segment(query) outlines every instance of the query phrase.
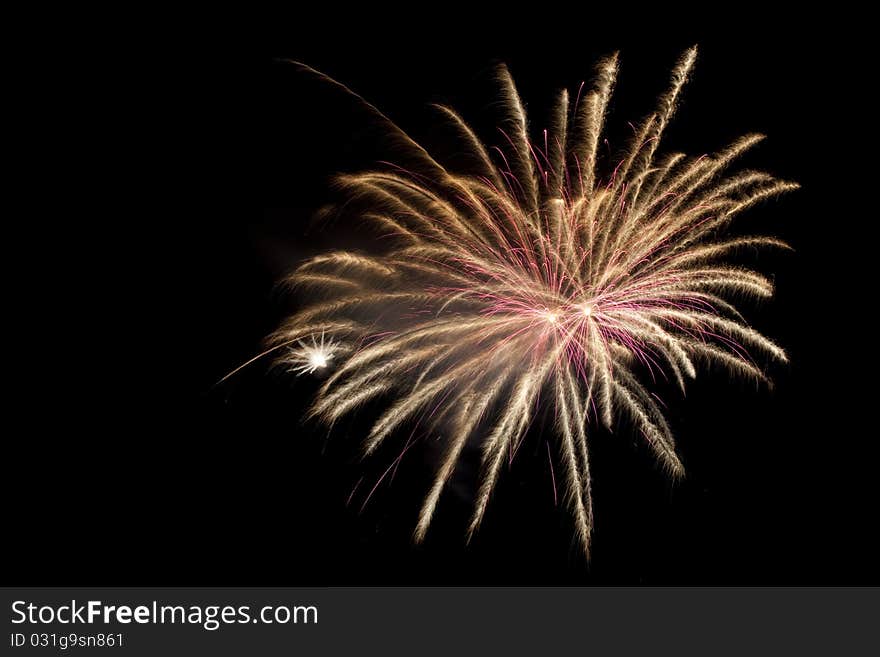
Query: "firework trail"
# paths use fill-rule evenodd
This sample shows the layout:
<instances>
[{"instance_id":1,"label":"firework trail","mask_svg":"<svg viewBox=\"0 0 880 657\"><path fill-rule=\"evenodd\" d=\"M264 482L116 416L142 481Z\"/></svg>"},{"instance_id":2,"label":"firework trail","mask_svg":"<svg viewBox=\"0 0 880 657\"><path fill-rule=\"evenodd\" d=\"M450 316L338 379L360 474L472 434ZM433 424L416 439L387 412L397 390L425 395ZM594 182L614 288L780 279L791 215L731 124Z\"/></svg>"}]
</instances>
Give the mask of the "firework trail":
<instances>
[{"instance_id":1,"label":"firework trail","mask_svg":"<svg viewBox=\"0 0 880 657\"><path fill-rule=\"evenodd\" d=\"M618 66L616 54L598 63L594 83L572 103L563 91L553 112L554 123L539 142L530 142L523 105L506 67L498 71L504 117L499 130L503 147L489 149L453 109L440 107L480 170L465 174L447 170L375 107L332 79L297 63L362 102L419 165L411 171L392 166L338 178L342 188L364 208L363 219L375 223L390 246L379 256L334 251L308 260L289 276L289 284L312 290L314 301L289 318L270 338L269 351L301 373L331 366L309 414L330 424L369 401L380 400L386 405L364 441L364 452L369 455L405 423L416 423L444 439L445 451L415 528L415 540L422 541L445 486L467 441L478 441L482 449L482 472L467 537L477 531L505 460L512 457L540 407L555 415L556 455L581 546L588 556L593 519L587 430L627 418L671 476L683 474L671 432L655 397L636 377L667 377L683 389L701 363L714 362L734 374L767 381L752 355L785 361L784 350L748 326L731 302L740 297L771 297L773 285L765 276L722 261L742 247L788 247L774 237L723 237L729 221L758 202L798 187L757 171L723 174L735 159L762 139L748 134L713 156L658 155L658 146L695 59L697 49L689 49L674 67L670 86L651 115L636 128L632 144L612 171L600 171L597 155ZM334 354L334 341L351 347Z\"/></svg>"}]
</instances>

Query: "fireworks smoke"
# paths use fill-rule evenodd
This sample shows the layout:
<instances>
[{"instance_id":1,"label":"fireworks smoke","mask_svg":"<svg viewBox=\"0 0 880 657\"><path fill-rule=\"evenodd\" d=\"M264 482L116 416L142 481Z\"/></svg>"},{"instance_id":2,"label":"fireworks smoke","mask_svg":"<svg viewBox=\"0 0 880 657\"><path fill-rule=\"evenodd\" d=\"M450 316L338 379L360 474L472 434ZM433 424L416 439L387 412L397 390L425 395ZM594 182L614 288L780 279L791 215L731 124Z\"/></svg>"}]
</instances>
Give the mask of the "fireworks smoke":
<instances>
[{"instance_id":1,"label":"fireworks smoke","mask_svg":"<svg viewBox=\"0 0 880 657\"><path fill-rule=\"evenodd\" d=\"M505 461L512 458L537 413L554 415L558 459L580 544L589 555L592 513L588 434L601 424L610 429L617 418L627 419L673 477L683 474L671 431L655 396L638 378L668 377L683 390L701 363L714 362L733 374L767 381L754 356L785 361L784 350L748 326L732 302L745 297L770 297L774 287L766 277L723 260L742 247L787 247L772 236L724 237L730 220L759 202L798 187L756 170L725 174L729 164L763 137L748 134L713 156L658 155L658 146L696 57L690 48L674 67L670 86L651 115L635 129L633 141L612 171L600 170L597 155L618 66L616 54L598 63L593 84L573 97L560 93L552 124L539 141L530 141L525 111L509 72L503 66L498 72L503 114L497 147L489 148L453 109L440 107L480 170L461 174L446 169L374 106L313 69L299 65L339 87L369 108L418 165L409 170L390 166L338 178L347 200L354 200L384 237L381 256L334 251L308 260L288 277L291 284L311 290L313 299L270 337L270 350L300 372L329 368L309 415L330 424L372 399L385 406L363 442L368 455L406 423L416 423L442 441L446 449L425 499L413 536L423 540L436 506L466 443L478 440L482 453L482 473L467 536L477 531ZM336 341L351 346L343 354L332 351Z\"/></svg>"}]
</instances>

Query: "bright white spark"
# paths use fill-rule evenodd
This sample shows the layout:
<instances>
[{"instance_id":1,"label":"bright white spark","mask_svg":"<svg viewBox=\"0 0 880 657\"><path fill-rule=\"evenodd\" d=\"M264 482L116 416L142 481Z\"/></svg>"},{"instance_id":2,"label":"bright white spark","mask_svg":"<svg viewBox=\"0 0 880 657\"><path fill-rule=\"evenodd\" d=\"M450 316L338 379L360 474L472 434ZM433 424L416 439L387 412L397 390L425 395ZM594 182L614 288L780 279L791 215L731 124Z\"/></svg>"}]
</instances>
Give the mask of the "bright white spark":
<instances>
[{"instance_id":1,"label":"bright white spark","mask_svg":"<svg viewBox=\"0 0 880 657\"><path fill-rule=\"evenodd\" d=\"M291 350L286 361L297 375L310 374L327 367L334 354L335 344L333 340L325 337L322 331L319 341L313 333L311 337L311 345L301 340L296 341L299 347Z\"/></svg>"}]
</instances>

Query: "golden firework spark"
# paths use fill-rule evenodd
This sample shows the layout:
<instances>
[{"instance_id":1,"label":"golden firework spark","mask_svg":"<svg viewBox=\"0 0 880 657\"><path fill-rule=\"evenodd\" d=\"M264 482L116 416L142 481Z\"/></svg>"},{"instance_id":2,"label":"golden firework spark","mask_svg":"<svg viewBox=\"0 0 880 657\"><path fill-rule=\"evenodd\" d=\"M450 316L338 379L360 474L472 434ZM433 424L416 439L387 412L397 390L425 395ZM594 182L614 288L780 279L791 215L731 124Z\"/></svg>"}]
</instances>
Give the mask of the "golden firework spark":
<instances>
[{"instance_id":1,"label":"golden firework spark","mask_svg":"<svg viewBox=\"0 0 880 657\"><path fill-rule=\"evenodd\" d=\"M580 544L588 556L593 522L587 430L600 424L610 428L617 417L627 417L672 476L683 474L670 429L653 394L636 376L663 373L683 389L701 361L718 363L733 374L767 380L750 353L785 361L784 350L748 326L732 303L735 298L772 296L772 282L754 271L724 263L723 258L744 247L788 247L770 236L724 238L724 230L734 217L761 201L798 187L756 170L724 174L731 162L763 138L751 133L711 156L658 155L658 146L695 59L696 48L686 51L673 70L671 84L654 111L636 130L631 146L611 171L600 171L598 151L618 66L616 54L599 62L592 87L571 102L565 90L560 94L550 129L536 142L530 141L525 111L507 68L498 70L502 104L501 147L490 149L452 108L440 107L480 170L463 174L446 169L375 107L330 78L299 64L363 102L418 164L411 171L393 166L339 177L339 183L366 208L362 217L379 227L388 246L380 256L337 251L309 259L290 276L289 283L317 291L317 299L288 319L270 339L271 350L299 343L300 349L280 358L305 371L330 364L330 358L316 342L310 347L299 341L314 335L333 336L352 345L319 390L310 415L331 423L370 400L383 399L387 405L365 439L364 452L370 454L404 424L415 422L443 438L446 449L421 511L413 537L422 541L443 490L468 440L482 443L482 474L467 537L477 531L505 460L513 456L541 405L555 415L559 457Z\"/></svg>"}]
</instances>

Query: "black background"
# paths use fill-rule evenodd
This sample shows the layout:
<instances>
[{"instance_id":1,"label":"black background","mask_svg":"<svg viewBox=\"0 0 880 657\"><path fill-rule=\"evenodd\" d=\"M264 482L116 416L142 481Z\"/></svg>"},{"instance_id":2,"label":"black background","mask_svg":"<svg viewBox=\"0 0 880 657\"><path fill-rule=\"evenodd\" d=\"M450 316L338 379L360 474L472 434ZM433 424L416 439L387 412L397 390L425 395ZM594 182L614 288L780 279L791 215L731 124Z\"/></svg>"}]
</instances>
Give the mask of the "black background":
<instances>
[{"instance_id":1,"label":"black background","mask_svg":"<svg viewBox=\"0 0 880 657\"><path fill-rule=\"evenodd\" d=\"M33 392L7 461L9 571L17 584L308 585L415 584L880 584L873 525L876 519L873 336L871 276L858 271L874 217L865 208L871 190L857 182L869 111L855 99L866 81L853 70L865 56L865 39L854 37L857 17L819 15L709 14L609 16L547 6L536 15L480 17L451 7L400 10L393 24L379 13L279 14L257 31L215 31L205 22L174 32L186 45L167 48L157 36L135 65L121 64L119 36L112 70L95 85L105 94L119 88L131 118L110 120L125 156L107 162L114 171L96 190L113 219L100 229L76 234L78 253L69 280L85 271L89 295L65 283L48 299L50 364L33 367L23 386ZM701 47L697 65L665 144L666 150L707 153L752 130L770 137L741 163L802 183L803 189L747 213L737 225L742 233L767 232L788 240L794 253L758 256L757 267L775 276L776 298L746 310L754 325L787 349L791 363L771 369L777 386L770 391L704 372L685 396L665 395L687 477L672 484L627 431L597 432L591 445L596 516L592 560L587 565L574 544L568 511L554 503L546 446L553 433L534 431L494 494L483 527L468 547L464 539L474 465L466 462L443 498L425 544L415 548L409 539L436 455L425 440L415 446L363 507L364 497L397 453L392 449L363 464L355 457L364 426L356 418L327 433L300 420L317 382L311 377L291 378L258 363L219 387L216 380L260 350L260 341L296 303L273 287L278 277L304 257L331 245L372 249L369 238L343 223L322 227L313 216L331 198L330 177L394 157L369 115L344 96L279 59L299 59L352 87L424 143L442 153L450 144L429 104L448 101L491 137L492 65L507 62L538 130L556 90L588 80L597 57L620 49L621 72L610 119L612 149L653 106L679 53L696 42Z\"/></svg>"}]
</instances>

